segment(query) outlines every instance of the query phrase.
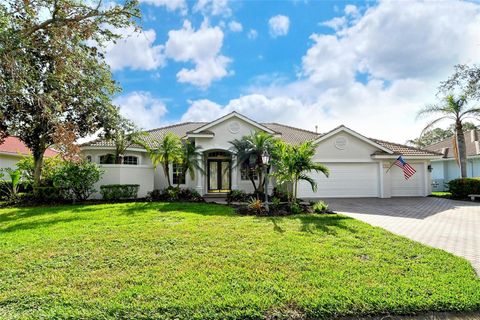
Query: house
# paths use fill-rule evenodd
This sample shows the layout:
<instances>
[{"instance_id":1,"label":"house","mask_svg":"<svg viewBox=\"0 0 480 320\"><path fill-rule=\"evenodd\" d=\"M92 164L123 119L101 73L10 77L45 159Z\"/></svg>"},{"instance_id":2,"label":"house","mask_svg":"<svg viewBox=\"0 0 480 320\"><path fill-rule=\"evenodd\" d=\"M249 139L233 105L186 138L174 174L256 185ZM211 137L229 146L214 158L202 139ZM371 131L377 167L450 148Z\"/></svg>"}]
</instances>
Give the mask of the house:
<instances>
[{"instance_id":1,"label":"house","mask_svg":"<svg viewBox=\"0 0 480 320\"><path fill-rule=\"evenodd\" d=\"M201 162L206 175L197 173L193 181L188 175L182 182L176 166L172 165L170 172L173 185L179 183L183 187L196 189L200 194L223 193L233 189L240 189L250 193L254 190L248 178L245 169L234 164L236 160L230 150L231 146L230 141L259 130L273 135L291 144L299 144L308 140L316 140L319 144L314 160L325 164L331 171L329 179L321 174L311 173L312 177L318 182L318 189L315 193L307 183L300 183L298 194L302 198L336 197L375 197L386 198L400 196L426 196L430 194L431 186L430 164L433 159L441 158L438 153L389 142L368 138L342 125L324 134L320 134L306 130L275 123L259 123L236 112L233 112L211 122L186 122L148 131L147 141L161 138L169 131L185 139L193 140L202 152ZM153 189L161 189L166 187L166 180L161 167L154 168L145 150L139 146L134 146L128 149L124 156L122 165L113 164L114 143L103 140L96 140L80 146L82 153L88 160L101 164L105 172L100 184L121 184L134 183L140 185L139 196L144 196ZM405 180L402 170L396 166L388 169L400 154L417 171L409 180Z\"/></svg>"},{"instance_id":2,"label":"house","mask_svg":"<svg viewBox=\"0 0 480 320\"><path fill-rule=\"evenodd\" d=\"M432 159L432 178L434 191L444 191L446 182L461 177L460 168L455 159L455 156L452 137L450 137L427 147L425 149L443 154L440 159ZM469 130L471 131L464 132L466 145L467 157L467 177L480 177L480 143L479 138L480 132L477 130Z\"/></svg>"},{"instance_id":3,"label":"house","mask_svg":"<svg viewBox=\"0 0 480 320\"><path fill-rule=\"evenodd\" d=\"M30 149L18 138L13 136L8 136L0 146L0 169L7 168L15 168L17 163L22 157L30 155L31 153ZM52 157L58 154L58 152L50 148L45 151L45 157Z\"/></svg>"}]
</instances>

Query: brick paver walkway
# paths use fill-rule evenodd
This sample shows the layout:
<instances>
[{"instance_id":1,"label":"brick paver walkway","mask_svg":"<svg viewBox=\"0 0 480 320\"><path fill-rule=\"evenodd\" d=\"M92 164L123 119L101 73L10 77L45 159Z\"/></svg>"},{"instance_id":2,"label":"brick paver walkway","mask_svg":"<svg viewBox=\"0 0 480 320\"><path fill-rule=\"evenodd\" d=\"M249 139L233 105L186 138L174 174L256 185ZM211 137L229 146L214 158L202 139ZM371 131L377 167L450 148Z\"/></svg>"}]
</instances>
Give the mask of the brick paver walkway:
<instances>
[{"instance_id":1,"label":"brick paver walkway","mask_svg":"<svg viewBox=\"0 0 480 320\"><path fill-rule=\"evenodd\" d=\"M436 198L396 198L388 199L366 198L359 198L355 199L331 199L327 201L333 210L401 235L430 246L442 249L465 258L471 262L478 275L480 275L480 202L472 202L458 201Z\"/></svg>"}]
</instances>

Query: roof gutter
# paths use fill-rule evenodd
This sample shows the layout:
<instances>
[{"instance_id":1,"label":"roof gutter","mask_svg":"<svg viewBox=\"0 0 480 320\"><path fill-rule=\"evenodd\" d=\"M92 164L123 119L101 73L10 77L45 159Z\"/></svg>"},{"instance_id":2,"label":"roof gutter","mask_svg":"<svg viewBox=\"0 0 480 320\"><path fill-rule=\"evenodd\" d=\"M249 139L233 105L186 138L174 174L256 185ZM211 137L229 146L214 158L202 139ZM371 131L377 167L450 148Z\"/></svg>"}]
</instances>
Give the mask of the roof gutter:
<instances>
[{"instance_id":1,"label":"roof gutter","mask_svg":"<svg viewBox=\"0 0 480 320\"><path fill-rule=\"evenodd\" d=\"M397 154L393 155L372 155L371 158L376 160L387 159L396 159L400 156L402 156L402 158L406 159L417 160L415 159L421 160L438 159L442 159L442 156L440 155L418 155L412 156Z\"/></svg>"}]
</instances>

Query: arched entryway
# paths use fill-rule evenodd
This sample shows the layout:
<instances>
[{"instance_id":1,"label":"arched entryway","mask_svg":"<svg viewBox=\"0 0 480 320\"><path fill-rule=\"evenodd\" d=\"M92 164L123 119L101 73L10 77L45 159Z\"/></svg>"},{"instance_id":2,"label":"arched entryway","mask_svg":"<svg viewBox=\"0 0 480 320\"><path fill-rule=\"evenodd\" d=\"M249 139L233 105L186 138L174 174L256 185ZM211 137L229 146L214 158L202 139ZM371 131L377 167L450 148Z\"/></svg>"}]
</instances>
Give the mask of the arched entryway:
<instances>
[{"instance_id":1,"label":"arched entryway","mask_svg":"<svg viewBox=\"0 0 480 320\"><path fill-rule=\"evenodd\" d=\"M230 152L222 150L217 151L210 151L206 153L206 165L207 187L207 193L227 193L231 190L232 184L232 156Z\"/></svg>"}]
</instances>

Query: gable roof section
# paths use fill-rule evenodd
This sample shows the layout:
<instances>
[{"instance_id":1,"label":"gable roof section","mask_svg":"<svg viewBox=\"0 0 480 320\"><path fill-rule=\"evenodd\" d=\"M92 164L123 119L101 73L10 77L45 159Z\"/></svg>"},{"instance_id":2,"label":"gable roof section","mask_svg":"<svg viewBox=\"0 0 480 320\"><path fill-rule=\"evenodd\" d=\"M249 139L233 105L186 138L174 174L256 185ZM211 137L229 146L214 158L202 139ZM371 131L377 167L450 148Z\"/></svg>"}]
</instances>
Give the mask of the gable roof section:
<instances>
[{"instance_id":1,"label":"gable roof section","mask_svg":"<svg viewBox=\"0 0 480 320\"><path fill-rule=\"evenodd\" d=\"M370 139L373 141L393 151L393 154L397 155L416 156L439 156L442 154L435 152L431 151L417 148L400 144L376 139ZM377 153L380 154L382 153Z\"/></svg>"},{"instance_id":2,"label":"gable roof section","mask_svg":"<svg viewBox=\"0 0 480 320\"><path fill-rule=\"evenodd\" d=\"M393 150L390 149L380 144L379 144L373 140L366 137L350 129L343 125L341 125L326 133L315 140L316 142L320 142L325 140L334 135L340 132L345 132L359 139L364 142L373 146L387 153L388 154L394 154Z\"/></svg>"},{"instance_id":3,"label":"gable roof section","mask_svg":"<svg viewBox=\"0 0 480 320\"><path fill-rule=\"evenodd\" d=\"M454 158L453 141L452 142L453 137L449 137L439 142L426 147L427 150L440 153L445 158ZM472 131L464 131L466 147L467 156L474 156L479 155L480 152L478 152L475 142L480 140L480 132L478 129L475 134L474 139L472 139ZM445 153L442 152L445 151Z\"/></svg>"},{"instance_id":4,"label":"gable roof section","mask_svg":"<svg viewBox=\"0 0 480 320\"><path fill-rule=\"evenodd\" d=\"M265 126L240 114L235 111L234 111L230 113L213 121L193 130L192 133L197 134L197 133L201 133L206 130L222 122L232 118L235 117L240 119L246 122L259 129L271 134L278 134L278 132L276 132Z\"/></svg>"},{"instance_id":5,"label":"gable roof section","mask_svg":"<svg viewBox=\"0 0 480 320\"><path fill-rule=\"evenodd\" d=\"M30 149L17 137L11 136L5 138L4 142L0 146L0 153L4 154L19 155L30 155L31 153ZM52 157L58 154L58 152L50 148L49 148L44 152L45 157Z\"/></svg>"}]
</instances>

